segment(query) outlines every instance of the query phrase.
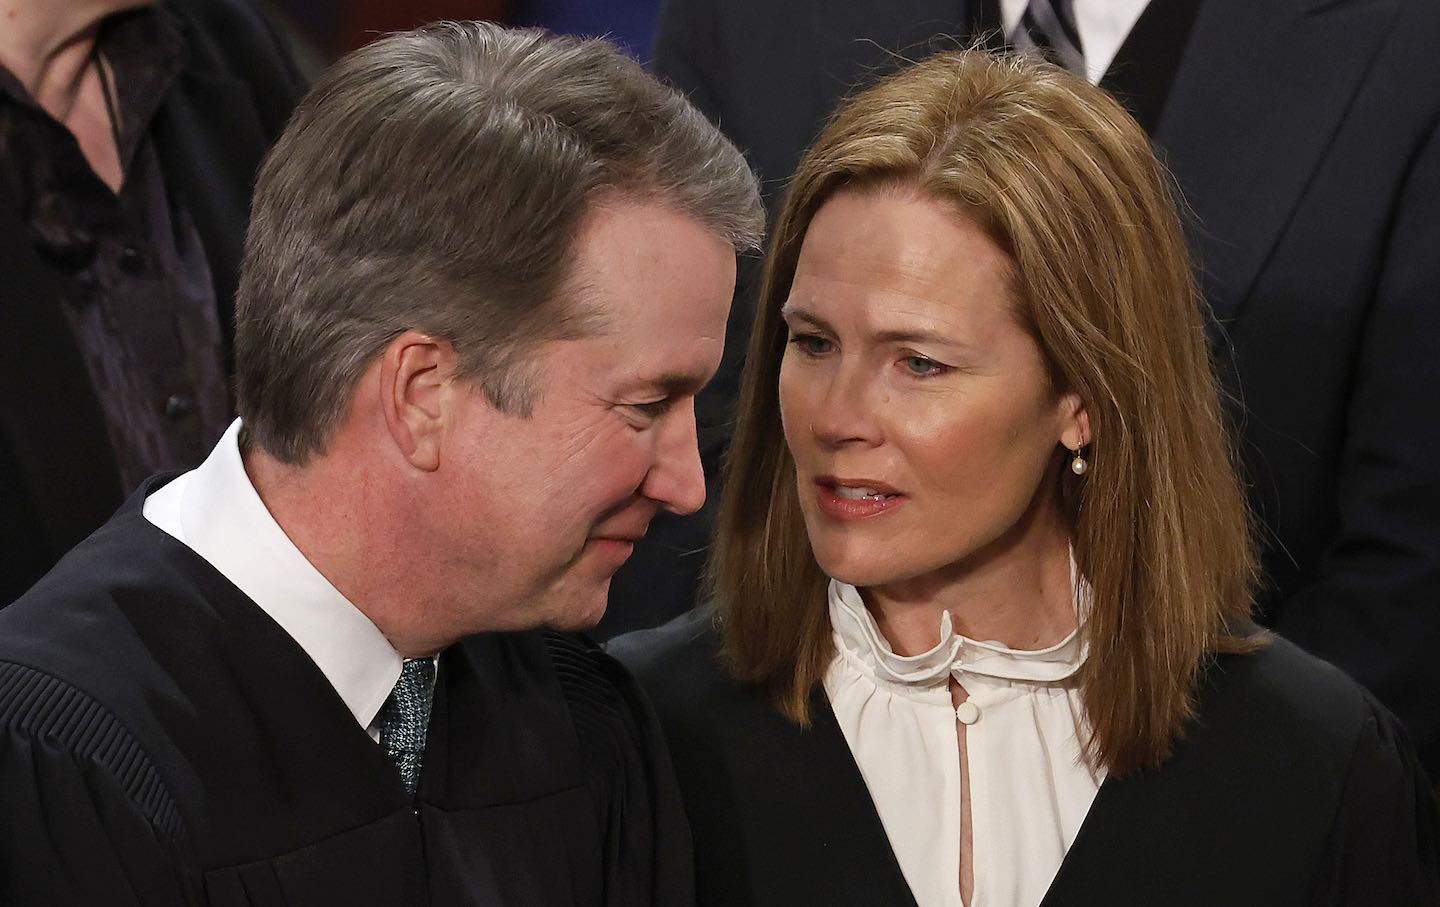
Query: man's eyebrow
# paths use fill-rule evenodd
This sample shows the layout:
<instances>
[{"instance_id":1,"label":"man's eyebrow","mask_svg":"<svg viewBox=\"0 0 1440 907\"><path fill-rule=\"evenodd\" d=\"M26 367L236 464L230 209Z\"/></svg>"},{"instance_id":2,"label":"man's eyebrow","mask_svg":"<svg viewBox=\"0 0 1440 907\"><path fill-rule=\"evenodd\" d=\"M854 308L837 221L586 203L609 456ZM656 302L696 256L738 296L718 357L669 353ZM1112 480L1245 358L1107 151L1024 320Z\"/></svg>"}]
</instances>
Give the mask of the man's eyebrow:
<instances>
[{"instance_id":1,"label":"man's eyebrow","mask_svg":"<svg viewBox=\"0 0 1440 907\"><path fill-rule=\"evenodd\" d=\"M647 389L662 391L668 396L687 395L692 395L699 392L708 381L708 377L697 373L677 372L667 372L654 377L643 380L637 383Z\"/></svg>"}]
</instances>

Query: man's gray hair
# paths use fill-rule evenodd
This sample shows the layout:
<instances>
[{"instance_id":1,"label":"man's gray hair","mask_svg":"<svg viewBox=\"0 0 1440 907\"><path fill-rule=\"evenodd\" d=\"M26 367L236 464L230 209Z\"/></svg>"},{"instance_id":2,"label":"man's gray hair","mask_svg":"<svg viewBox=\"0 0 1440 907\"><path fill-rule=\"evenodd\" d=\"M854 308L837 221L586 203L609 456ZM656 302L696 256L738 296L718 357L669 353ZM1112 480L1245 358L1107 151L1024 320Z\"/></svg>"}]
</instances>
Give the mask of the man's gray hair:
<instances>
[{"instance_id":1,"label":"man's gray hair","mask_svg":"<svg viewBox=\"0 0 1440 907\"><path fill-rule=\"evenodd\" d=\"M611 195L668 204L722 235L739 251L758 248L763 221L756 180L738 150L690 104L608 43L473 22L447 22L383 38L343 58L323 74L298 108L260 171L237 296L236 365L239 408L251 440L282 461L298 465L324 451L343 417L360 375L391 340L410 328L450 341L458 351L461 374L475 380L495 406L528 415L533 389L524 354L545 340L584 334L593 316L566 288L571 255L581 221L596 202Z\"/></svg>"}]
</instances>

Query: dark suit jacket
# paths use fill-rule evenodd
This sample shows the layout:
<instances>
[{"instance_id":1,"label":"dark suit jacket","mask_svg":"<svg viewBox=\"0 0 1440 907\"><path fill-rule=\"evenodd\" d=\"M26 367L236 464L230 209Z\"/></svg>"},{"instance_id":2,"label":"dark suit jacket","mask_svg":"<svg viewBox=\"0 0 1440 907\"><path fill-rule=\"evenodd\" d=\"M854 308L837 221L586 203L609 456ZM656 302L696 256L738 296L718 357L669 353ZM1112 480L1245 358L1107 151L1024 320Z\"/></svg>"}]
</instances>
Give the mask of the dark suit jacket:
<instances>
[{"instance_id":1,"label":"dark suit jacket","mask_svg":"<svg viewBox=\"0 0 1440 907\"><path fill-rule=\"evenodd\" d=\"M0 616L0 903L9 907L371 905L684 907L693 901L690 840L660 730L636 684L618 664L581 638L543 631L469 636L441 653L417 796L408 797L398 773L308 656L259 607L205 561L142 517L143 497L160 484L152 479L123 509Z\"/></svg>"},{"instance_id":2,"label":"dark suit jacket","mask_svg":"<svg viewBox=\"0 0 1440 907\"><path fill-rule=\"evenodd\" d=\"M1104 83L1171 81L1162 105L1144 104L1155 142L1193 211L1189 232L1203 289L1217 319L1213 339L1222 378L1235 399L1240 445L1255 508L1262 519L1266 582L1259 608L1260 620L1347 671L1375 692L1409 726L1433 775L1440 770L1440 512L1440 218L1440 69L1431 62L1440 40L1440 3L1424 0L1153 0ZM917 58L937 47L965 45L968 23L987 20L973 0L899 0L883 3L669 0L663 16L655 63L750 154L772 198L831 109L849 87L899 65L893 48ZM667 602L671 614L691 606L691 598ZM663 610L622 584L649 611ZM629 599L611 601L617 614L630 608ZM1095 462L1103 470L1103 438Z\"/></svg>"},{"instance_id":3,"label":"dark suit jacket","mask_svg":"<svg viewBox=\"0 0 1440 907\"><path fill-rule=\"evenodd\" d=\"M34 251L15 203L0 194L0 552L0 608L18 596L63 554L104 522L131 489L121 489L99 403L61 308L61 290L53 273ZM227 342L233 320L232 304L254 176L264 152L283 125L304 86L292 62L252 5L243 0L168 0L184 31L188 58L151 127L171 203L186 206L203 241Z\"/></svg>"},{"instance_id":4,"label":"dark suit jacket","mask_svg":"<svg viewBox=\"0 0 1440 907\"><path fill-rule=\"evenodd\" d=\"M1104 782L1041 907L1093 904L1180 907L1298 907L1302 905L1433 905L1440 902L1440 820L1423 774L1395 719L1342 673L1280 640L1256 656L1223 656L1205 672L1198 698L1198 718L1162 768ZM747 907L915 905L867 788L823 692L812 699L813 725L803 730L775 711L755 689L734 683L716 657L719 637L705 616L692 613L664 627L618 638L609 650L629 665L652 698L665 728L695 839L697 900L705 907Z\"/></svg>"}]
</instances>

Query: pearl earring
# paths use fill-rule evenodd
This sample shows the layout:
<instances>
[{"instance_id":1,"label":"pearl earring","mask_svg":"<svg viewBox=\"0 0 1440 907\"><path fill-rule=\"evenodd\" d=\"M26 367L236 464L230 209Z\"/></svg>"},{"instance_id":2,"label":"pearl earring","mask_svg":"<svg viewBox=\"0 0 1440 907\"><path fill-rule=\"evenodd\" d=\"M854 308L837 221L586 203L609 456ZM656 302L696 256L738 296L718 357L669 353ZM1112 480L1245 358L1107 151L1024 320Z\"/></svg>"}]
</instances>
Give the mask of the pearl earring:
<instances>
[{"instance_id":1,"label":"pearl earring","mask_svg":"<svg viewBox=\"0 0 1440 907\"><path fill-rule=\"evenodd\" d=\"M1070 464L1070 468L1073 473L1078 476L1082 476L1086 474L1089 466L1088 462L1082 455L1083 447L1079 447L1073 451L1074 456Z\"/></svg>"}]
</instances>

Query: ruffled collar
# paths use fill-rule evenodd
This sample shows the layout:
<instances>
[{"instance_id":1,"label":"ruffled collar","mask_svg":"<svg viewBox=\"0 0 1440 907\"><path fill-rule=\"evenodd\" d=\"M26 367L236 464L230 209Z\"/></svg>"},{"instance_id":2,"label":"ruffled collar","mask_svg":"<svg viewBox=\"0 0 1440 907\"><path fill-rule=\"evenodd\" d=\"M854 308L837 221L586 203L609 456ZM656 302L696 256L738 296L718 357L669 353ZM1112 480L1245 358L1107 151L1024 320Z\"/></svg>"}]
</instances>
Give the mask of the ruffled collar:
<instances>
[{"instance_id":1,"label":"ruffled collar","mask_svg":"<svg viewBox=\"0 0 1440 907\"><path fill-rule=\"evenodd\" d=\"M856 587L833 579L829 583L829 609L832 627L842 645L874 671L878 679L909 686L934 686L953 675L972 674L1013 681L1048 682L1062 681L1076 673L1085 660L1086 646L1078 628L1057 644L1038 650L1016 650L997 642L972 640L954 632L950 613L945 611L940 624L940 642L932 649L914 656L899 656L884 637ZM1084 606L1088 587L1079 579L1076 583L1077 606L1082 620L1089 610Z\"/></svg>"}]
</instances>

